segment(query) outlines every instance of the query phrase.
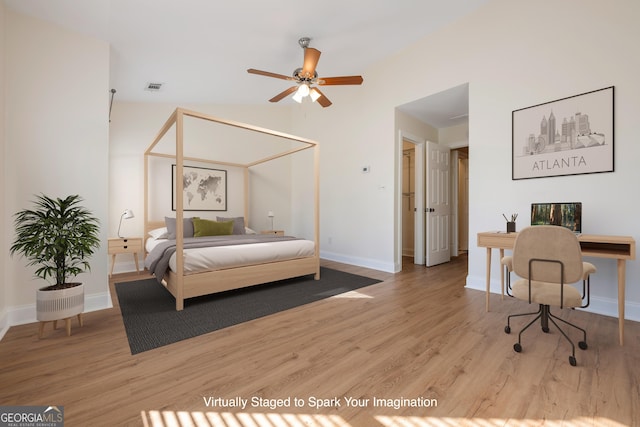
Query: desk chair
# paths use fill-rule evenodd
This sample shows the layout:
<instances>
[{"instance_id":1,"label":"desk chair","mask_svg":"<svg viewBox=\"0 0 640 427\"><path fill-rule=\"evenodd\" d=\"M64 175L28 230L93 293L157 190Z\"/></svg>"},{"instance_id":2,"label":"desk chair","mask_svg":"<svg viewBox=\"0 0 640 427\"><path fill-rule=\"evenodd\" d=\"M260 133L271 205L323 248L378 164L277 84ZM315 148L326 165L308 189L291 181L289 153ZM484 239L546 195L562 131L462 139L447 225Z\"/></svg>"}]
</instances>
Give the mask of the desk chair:
<instances>
[{"instance_id":1,"label":"desk chair","mask_svg":"<svg viewBox=\"0 0 640 427\"><path fill-rule=\"evenodd\" d=\"M568 360L572 366L576 366L575 347L572 341L555 320L582 331L584 339L579 342L579 347L584 350L588 348L585 330L552 314L550 310L551 305L564 308L588 307L590 298L590 274L597 272L592 263L583 262L580 245L574 233L564 227L539 225L523 229L516 238L512 256L503 258L500 263L505 266L507 277L507 295L532 303L540 304L537 312L508 315L505 331L508 335L511 331L510 322L513 317L536 315L536 317L521 330L518 336L518 342L513 346L516 352L522 352L521 339L523 332L540 318L543 333L549 332L549 320L572 345L572 353ZM570 284L583 281L582 292ZM519 277L512 286L510 278L511 271Z\"/></svg>"}]
</instances>

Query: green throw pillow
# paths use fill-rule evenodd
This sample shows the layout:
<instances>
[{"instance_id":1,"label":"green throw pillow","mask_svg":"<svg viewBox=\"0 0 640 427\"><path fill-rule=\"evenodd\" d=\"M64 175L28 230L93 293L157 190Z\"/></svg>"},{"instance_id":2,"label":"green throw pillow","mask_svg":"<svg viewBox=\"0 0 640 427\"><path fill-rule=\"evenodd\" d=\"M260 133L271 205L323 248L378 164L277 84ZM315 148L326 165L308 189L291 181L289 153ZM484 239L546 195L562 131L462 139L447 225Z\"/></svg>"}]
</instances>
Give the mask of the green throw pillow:
<instances>
[{"instance_id":1,"label":"green throw pillow","mask_svg":"<svg viewBox=\"0 0 640 427\"><path fill-rule=\"evenodd\" d=\"M231 235L233 231L234 221L229 221L221 222L203 219L193 218L194 233L194 237L212 236L223 235Z\"/></svg>"}]
</instances>

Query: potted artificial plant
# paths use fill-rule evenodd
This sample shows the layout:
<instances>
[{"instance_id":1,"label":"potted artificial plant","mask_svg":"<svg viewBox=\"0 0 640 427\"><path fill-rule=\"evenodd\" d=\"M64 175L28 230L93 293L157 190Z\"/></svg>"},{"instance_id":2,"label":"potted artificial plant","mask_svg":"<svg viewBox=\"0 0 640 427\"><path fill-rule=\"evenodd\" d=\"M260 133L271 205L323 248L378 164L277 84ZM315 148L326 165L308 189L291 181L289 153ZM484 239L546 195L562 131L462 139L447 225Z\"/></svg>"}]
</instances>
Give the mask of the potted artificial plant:
<instances>
[{"instance_id":1,"label":"potted artificial plant","mask_svg":"<svg viewBox=\"0 0 640 427\"><path fill-rule=\"evenodd\" d=\"M37 320L43 322L67 319L67 333L70 334L69 318L77 315L81 322L81 314L84 310L84 284L69 281L77 275L91 269L88 260L100 246L99 234L99 222L90 211L80 205L83 199L77 195L71 195L63 199L39 195L34 202L34 208L23 210L15 214L16 237L10 249L11 256L17 252L28 260L27 266L37 266L34 276L50 281L50 285L37 290ZM44 324L41 323L40 336Z\"/></svg>"}]
</instances>

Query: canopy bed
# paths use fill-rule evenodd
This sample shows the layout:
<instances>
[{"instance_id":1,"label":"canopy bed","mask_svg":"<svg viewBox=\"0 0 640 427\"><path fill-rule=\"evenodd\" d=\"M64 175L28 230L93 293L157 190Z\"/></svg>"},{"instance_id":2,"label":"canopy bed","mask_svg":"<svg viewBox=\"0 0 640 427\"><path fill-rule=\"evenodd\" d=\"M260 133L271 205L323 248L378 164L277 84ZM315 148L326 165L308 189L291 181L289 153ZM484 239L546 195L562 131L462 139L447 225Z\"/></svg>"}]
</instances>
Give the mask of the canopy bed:
<instances>
[{"instance_id":1,"label":"canopy bed","mask_svg":"<svg viewBox=\"0 0 640 427\"><path fill-rule=\"evenodd\" d=\"M308 149L313 149L313 218L313 241L286 236L234 233L241 242L232 241L236 253L241 252L241 258L224 256L226 243L220 243L226 238L209 238L215 242L211 248L201 248L206 238L190 237L187 230L190 218L185 217L184 206L184 183L182 179L175 179L173 191L175 202L175 243L171 257L166 257L167 268L155 273L156 277L176 299L176 310L184 309L184 299L301 276L314 274L315 279L319 279L319 148L316 142L303 138L243 123L218 118L198 112L177 108L168 119L144 154L144 225L145 237L167 224L156 215L152 218L149 199L151 182L149 175L149 162L151 157L163 157L175 160L175 177L182 177L186 161L235 167L243 169L244 181L244 216L232 219L243 219L245 228L249 225L250 168ZM189 144L185 137L185 117L211 122L243 130L252 134L266 135L273 140L285 142L285 150L243 163L231 162L219 159L185 156L185 146ZM201 271L185 262L185 255L197 250L208 251L209 255L197 255L204 258L212 256L217 264L207 266ZM158 144L172 128L175 133L175 153L158 152ZM168 246L172 244L155 242L150 238L151 245L158 244ZM228 263L220 261L226 257L233 260ZM198 258L189 254L189 261ZM147 251L151 251L151 246L147 245Z\"/></svg>"}]
</instances>

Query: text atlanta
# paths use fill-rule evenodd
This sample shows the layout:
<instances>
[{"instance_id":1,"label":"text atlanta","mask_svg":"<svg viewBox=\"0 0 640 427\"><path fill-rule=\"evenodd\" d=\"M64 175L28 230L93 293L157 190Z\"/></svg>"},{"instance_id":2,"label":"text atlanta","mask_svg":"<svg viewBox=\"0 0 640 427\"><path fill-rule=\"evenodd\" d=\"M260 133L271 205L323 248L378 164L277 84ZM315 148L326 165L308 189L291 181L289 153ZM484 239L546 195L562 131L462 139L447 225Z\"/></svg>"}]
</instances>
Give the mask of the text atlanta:
<instances>
[{"instance_id":1,"label":"text atlanta","mask_svg":"<svg viewBox=\"0 0 640 427\"><path fill-rule=\"evenodd\" d=\"M557 169L561 169L567 167L573 167L588 166L584 156L573 156L559 159L552 160L545 160L535 161L532 166L532 171L550 170Z\"/></svg>"}]
</instances>

